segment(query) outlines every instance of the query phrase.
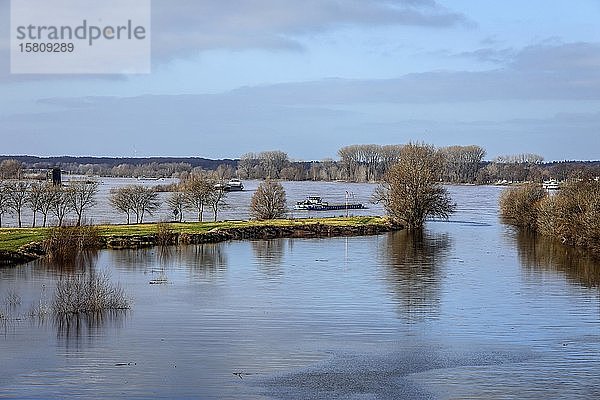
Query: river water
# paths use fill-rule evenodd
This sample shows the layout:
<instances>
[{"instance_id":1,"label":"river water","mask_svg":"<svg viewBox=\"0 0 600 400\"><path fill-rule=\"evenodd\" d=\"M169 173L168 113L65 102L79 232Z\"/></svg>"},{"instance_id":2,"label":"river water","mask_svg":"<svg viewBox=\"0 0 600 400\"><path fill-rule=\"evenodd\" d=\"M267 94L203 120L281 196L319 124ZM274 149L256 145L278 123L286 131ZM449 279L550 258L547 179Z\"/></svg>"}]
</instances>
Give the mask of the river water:
<instances>
[{"instance_id":1,"label":"river water","mask_svg":"<svg viewBox=\"0 0 600 400\"><path fill-rule=\"evenodd\" d=\"M25 266L0 270L0 302L5 317L0 334L0 398L118 398L287 399L600 399L600 266L576 251L547 240L524 235L499 222L497 206L499 187L449 187L459 211L448 221L430 221L421 237L399 232L370 237L236 241L218 244L140 250L102 251L84 268L110 272L111 281L119 282L133 301L132 310L59 323L53 317L26 317L27 310L50 301L57 279L72 272L40 261ZM345 193L346 184L298 183L297 193L310 191L316 194ZM359 185L353 188L361 202L371 194L373 185ZM166 276L168 284L150 286L151 279Z\"/></svg>"},{"instance_id":2,"label":"river water","mask_svg":"<svg viewBox=\"0 0 600 400\"><path fill-rule=\"evenodd\" d=\"M293 206L296 202L301 201L312 195L322 196L325 202L345 204L347 192L349 203L361 203L367 208L355 210L349 210L349 215L381 215L383 211L380 205L372 203L372 196L376 185L370 184L331 182L303 182L289 181L282 183L285 188L289 211L288 216L304 218L345 215L345 211L330 211L326 212L304 211L294 211ZM140 180L133 178L114 178L110 177L94 178L66 175L63 181L90 179L99 183L98 192L95 198L97 204L83 215L86 221L95 224L124 224L127 216L113 208L109 202L111 189L132 185L140 185L150 187L167 185L178 182L178 179L164 178L157 180ZM219 220L244 220L250 218L250 206L251 198L261 181L255 180L244 181L244 191L227 193L217 215ZM162 192L158 194L161 202L161 208L153 214L144 216L144 222L170 221L175 219L170 209L165 205L169 192ZM17 227L17 219L15 214L8 214L3 217L3 226ZM22 222L24 227L32 225L32 212L26 208L22 214ZM197 214L192 210L184 210L183 221L197 221ZM214 215L207 205L204 216L204 221L213 221ZM47 224L52 225L56 224L56 218L49 214ZM74 212L70 212L64 220L72 222L75 218ZM37 226L41 224L42 218L39 212L36 219Z\"/></svg>"}]
</instances>

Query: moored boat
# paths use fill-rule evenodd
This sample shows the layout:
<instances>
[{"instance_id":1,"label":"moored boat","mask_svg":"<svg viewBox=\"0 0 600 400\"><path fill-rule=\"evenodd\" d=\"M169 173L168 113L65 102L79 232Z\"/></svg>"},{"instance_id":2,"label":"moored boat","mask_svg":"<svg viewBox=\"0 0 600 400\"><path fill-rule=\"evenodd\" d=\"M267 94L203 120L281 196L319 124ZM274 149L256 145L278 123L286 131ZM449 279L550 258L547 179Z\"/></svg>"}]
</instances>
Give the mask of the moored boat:
<instances>
[{"instance_id":1,"label":"moored boat","mask_svg":"<svg viewBox=\"0 0 600 400\"><path fill-rule=\"evenodd\" d=\"M218 183L213 186L217 189L220 189L227 192L232 191L242 191L244 188L243 184L240 179L235 178L231 179L226 183Z\"/></svg>"},{"instance_id":2,"label":"moored boat","mask_svg":"<svg viewBox=\"0 0 600 400\"><path fill-rule=\"evenodd\" d=\"M543 188L548 191L555 191L560 189L560 185L559 182L553 179L552 180L544 181L542 185Z\"/></svg>"},{"instance_id":3,"label":"moored boat","mask_svg":"<svg viewBox=\"0 0 600 400\"><path fill-rule=\"evenodd\" d=\"M366 208L363 204L359 203L330 203L323 201L320 196L308 196L306 200L300 201L295 204L294 209L298 210L313 211L345 210L354 209L362 209Z\"/></svg>"}]
</instances>

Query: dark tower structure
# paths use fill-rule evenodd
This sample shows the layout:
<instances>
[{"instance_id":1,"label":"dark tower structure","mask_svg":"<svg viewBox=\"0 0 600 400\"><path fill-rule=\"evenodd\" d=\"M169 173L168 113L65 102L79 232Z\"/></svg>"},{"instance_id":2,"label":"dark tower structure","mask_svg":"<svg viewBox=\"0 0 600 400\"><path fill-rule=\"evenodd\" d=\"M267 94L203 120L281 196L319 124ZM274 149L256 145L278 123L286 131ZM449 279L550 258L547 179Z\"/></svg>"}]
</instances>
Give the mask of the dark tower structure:
<instances>
[{"instance_id":1,"label":"dark tower structure","mask_svg":"<svg viewBox=\"0 0 600 400\"><path fill-rule=\"evenodd\" d=\"M58 167L56 167L52 169L52 184L56 186L60 186L62 184L61 169Z\"/></svg>"}]
</instances>

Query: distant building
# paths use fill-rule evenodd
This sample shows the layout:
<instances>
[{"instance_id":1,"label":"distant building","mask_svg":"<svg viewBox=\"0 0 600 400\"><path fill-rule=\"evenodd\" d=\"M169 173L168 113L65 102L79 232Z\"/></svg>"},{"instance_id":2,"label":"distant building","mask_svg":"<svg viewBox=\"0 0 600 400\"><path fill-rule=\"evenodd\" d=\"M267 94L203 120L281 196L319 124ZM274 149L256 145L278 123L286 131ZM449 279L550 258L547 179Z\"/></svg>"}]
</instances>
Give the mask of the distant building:
<instances>
[{"instance_id":1,"label":"distant building","mask_svg":"<svg viewBox=\"0 0 600 400\"><path fill-rule=\"evenodd\" d=\"M55 167L48 173L49 177L49 179L52 183L52 184L56 186L60 186L62 183L62 175L61 170L59 167Z\"/></svg>"}]
</instances>

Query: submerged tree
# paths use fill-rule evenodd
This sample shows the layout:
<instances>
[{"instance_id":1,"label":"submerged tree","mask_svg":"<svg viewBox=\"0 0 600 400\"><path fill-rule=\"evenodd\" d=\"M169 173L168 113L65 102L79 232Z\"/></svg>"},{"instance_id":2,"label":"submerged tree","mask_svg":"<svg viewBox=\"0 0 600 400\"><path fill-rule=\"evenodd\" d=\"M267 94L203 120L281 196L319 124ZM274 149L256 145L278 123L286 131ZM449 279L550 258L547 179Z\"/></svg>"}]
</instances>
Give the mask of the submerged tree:
<instances>
[{"instance_id":1,"label":"submerged tree","mask_svg":"<svg viewBox=\"0 0 600 400\"><path fill-rule=\"evenodd\" d=\"M385 176L383 182L376 190L374 197L375 201L383 203L387 213L392 219L404 222L409 230L415 230L423 227L426 218L431 217L448 218L450 214L454 212L456 206L452 203L447 191L440 183L444 165L442 156L432 145L408 143L400 149L399 162L392 166Z\"/></svg>"},{"instance_id":2,"label":"submerged tree","mask_svg":"<svg viewBox=\"0 0 600 400\"><path fill-rule=\"evenodd\" d=\"M252 217L261 220L275 219L283 216L286 212L286 194L282 185L278 182L268 179L261 183L252 197L251 204L251 213Z\"/></svg>"}]
</instances>

